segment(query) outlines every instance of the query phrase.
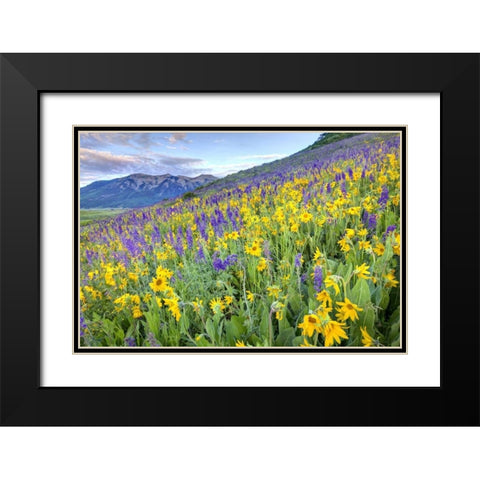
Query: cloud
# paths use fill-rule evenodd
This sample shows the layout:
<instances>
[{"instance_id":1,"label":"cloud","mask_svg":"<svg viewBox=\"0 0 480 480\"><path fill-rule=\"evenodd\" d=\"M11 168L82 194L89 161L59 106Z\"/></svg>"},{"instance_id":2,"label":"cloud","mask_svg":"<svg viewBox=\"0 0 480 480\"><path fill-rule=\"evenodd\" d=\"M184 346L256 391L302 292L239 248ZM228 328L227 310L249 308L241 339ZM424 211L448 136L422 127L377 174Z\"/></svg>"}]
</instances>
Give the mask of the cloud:
<instances>
[{"instance_id":1,"label":"cloud","mask_svg":"<svg viewBox=\"0 0 480 480\"><path fill-rule=\"evenodd\" d=\"M215 144L221 143L225 143L225 139L217 139L213 140L213 143L217 143Z\"/></svg>"},{"instance_id":2,"label":"cloud","mask_svg":"<svg viewBox=\"0 0 480 480\"><path fill-rule=\"evenodd\" d=\"M178 132L176 133L171 133L169 137L163 137L168 140L169 143L174 144L178 142L192 143L192 140L185 138L187 137L187 133L183 132Z\"/></svg>"},{"instance_id":3,"label":"cloud","mask_svg":"<svg viewBox=\"0 0 480 480\"><path fill-rule=\"evenodd\" d=\"M195 176L204 173L210 173L211 168L203 159L197 158L166 155L155 152L148 152L148 154L134 155L117 154L107 151L96 150L87 148L79 148L80 168L80 180L82 185L98 180L116 178L129 175L135 173L141 173L153 175L159 175L169 173L175 175L180 175Z\"/></svg>"},{"instance_id":4,"label":"cloud","mask_svg":"<svg viewBox=\"0 0 480 480\"><path fill-rule=\"evenodd\" d=\"M105 132L95 131L93 132L80 132L80 147L95 149L108 149L117 146L126 147L134 151L142 150L150 148L154 146L160 146L164 144L160 141L163 137L163 132Z\"/></svg>"},{"instance_id":5,"label":"cloud","mask_svg":"<svg viewBox=\"0 0 480 480\"><path fill-rule=\"evenodd\" d=\"M241 160L257 159L262 160L273 160L283 158L287 156L288 155L283 153L281 154L274 153L272 154L260 154L256 155L256 154L251 155L247 155L235 157L236 159Z\"/></svg>"}]
</instances>

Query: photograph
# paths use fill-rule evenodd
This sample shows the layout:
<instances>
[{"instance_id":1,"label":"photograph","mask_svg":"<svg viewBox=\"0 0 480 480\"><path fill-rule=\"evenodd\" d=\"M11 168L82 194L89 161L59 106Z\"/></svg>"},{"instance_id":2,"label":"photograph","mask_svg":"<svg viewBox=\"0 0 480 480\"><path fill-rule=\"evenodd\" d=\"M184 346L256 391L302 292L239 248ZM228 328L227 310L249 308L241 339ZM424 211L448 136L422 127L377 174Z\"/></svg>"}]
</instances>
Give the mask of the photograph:
<instances>
[{"instance_id":1,"label":"photograph","mask_svg":"<svg viewBox=\"0 0 480 480\"><path fill-rule=\"evenodd\" d=\"M318 351L350 351L406 352L406 323L403 293L406 276L402 239L405 226L406 126L267 127L249 126L207 127L106 126L73 126L76 264L74 352L103 351L162 351L183 350L231 352Z\"/></svg>"}]
</instances>

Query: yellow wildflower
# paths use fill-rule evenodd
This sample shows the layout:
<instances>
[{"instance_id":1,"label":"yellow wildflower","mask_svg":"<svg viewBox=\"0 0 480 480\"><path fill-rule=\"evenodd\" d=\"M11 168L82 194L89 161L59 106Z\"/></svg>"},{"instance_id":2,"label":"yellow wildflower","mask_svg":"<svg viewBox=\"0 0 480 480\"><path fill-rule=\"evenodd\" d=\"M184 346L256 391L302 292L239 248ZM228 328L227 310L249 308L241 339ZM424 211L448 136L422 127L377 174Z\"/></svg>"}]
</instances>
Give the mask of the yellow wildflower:
<instances>
[{"instance_id":1,"label":"yellow wildflower","mask_svg":"<svg viewBox=\"0 0 480 480\"><path fill-rule=\"evenodd\" d=\"M370 275L369 268L366 263L361 264L363 265L357 266L356 267L354 271L354 272L359 278L363 279L367 279L371 278L368 276Z\"/></svg>"},{"instance_id":2,"label":"yellow wildflower","mask_svg":"<svg viewBox=\"0 0 480 480\"><path fill-rule=\"evenodd\" d=\"M260 246L258 241L253 241L250 247L247 245L245 246L245 250L247 254L254 256L260 257L261 255L261 251Z\"/></svg>"},{"instance_id":3,"label":"yellow wildflower","mask_svg":"<svg viewBox=\"0 0 480 480\"><path fill-rule=\"evenodd\" d=\"M129 279L135 281L133 282L137 282L138 280L138 275L134 273L130 272L128 274Z\"/></svg>"},{"instance_id":4,"label":"yellow wildflower","mask_svg":"<svg viewBox=\"0 0 480 480\"><path fill-rule=\"evenodd\" d=\"M367 250L371 248L371 242L369 241L360 241L359 244L359 248L365 250Z\"/></svg>"},{"instance_id":5,"label":"yellow wildflower","mask_svg":"<svg viewBox=\"0 0 480 480\"><path fill-rule=\"evenodd\" d=\"M319 317L314 314L309 314L304 316L303 322L297 326L302 329L302 335L307 335L305 336L311 337L316 332L321 333L322 329Z\"/></svg>"},{"instance_id":6,"label":"yellow wildflower","mask_svg":"<svg viewBox=\"0 0 480 480\"><path fill-rule=\"evenodd\" d=\"M257 270L260 272L264 271L267 268L268 264L267 260L266 259L262 257L259 262L257 266Z\"/></svg>"},{"instance_id":7,"label":"yellow wildflower","mask_svg":"<svg viewBox=\"0 0 480 480\"><path fill-rule=\"evenodd\" d=\"M332 300L329 294L326 290L322 290L321 292L317 293L316 298L319 302L321 302L325 305L330 305L332 304ZM334 284L335 286L337 285L335 284Z\"/></svg>"},{"instance_id":8,"label":"yellow wildflower","mask_svg":"<svg viewBox=\"0 0 480 480\"><path fill-rule=\"evenodd\" d=\"M393 248L394 254L395 254L399 256L400 254L400 234L395 234L395 245L394 243Z\"/></svg>"},{"instance_id":9,"label":"yellow wildflower","mask_svg":"<svg viewBox=\"0 0 480 480\"><path fill-rule=\"evenodd\" d=\"M162 292L167 290L168 288L168 283L167 279L163 276L157 276L157 277L153 279L151 283L149 283L149 285L155 293L156 292Z\"/></svg>"},{"instance_id":10,"label":"yellow wildflower","mask_svg":"<svg viewBox=\"0 0 480 480\"><path fill-rule=\"evenodd\" d=\"M269 296L276 298L278 298L279 294L281 291L281 289L277 286L273 285L275 286L267 287L268 295Z\"/></svg>"},{"instance_id":11,"label":"yellow wildflower","mask_svg":"<svg viewBox=\"0 0 480 480\"><path fill-rule=\"evenodd\" d=\"M340 246L341 247L341 251L346 252L350 251L351 248L350 245L349 245L346 237L343 238L337 242Z\"/></svg>"},{"instance_id":12,"label":"yellow wildflower","mask_svg":"<svg viewBox=\"0 0 480 480\"><path fill-rule=\"evenodd\" d=\"M325 340L324 346L327 347L334 345L334 343L341 344L341 338L348 340L348 336L343 328L345 324L334 321L329 321L323 328L323 333Z\"/></svg>"},{"instance_id":13,"label":"yellow wildflower","mask_svg":"<svg viewBox=\"0 0 480 480\"><path fill-rule=\"evenodd\" d=\"M105 283L110 286L116 286L115 279L114 281L113 275L113 271L108 269L104 276L105 280Z\"/></svg>"},{"instance_id":14,"label":"yellow wildflower","mask_svg":"<svg viewBox=\"0 0 480 480\"><path fill-rule=\"evenodd\" d=\"M395 276L395 270L390 270L389 273L388 273L382 276L387 280L385 287L397 287L399 283L396 279Z\"/></svg>"},{"instance_id":15,"label":"yellow wildflower","mask_svg":"<svg viewBox=\"0 0 480 480\"><path fill-rule=\"evenodd\" d=\"M385 250L385 246L381 243L377 243L373 250L378 256L382 256L384 254Z\"/></svg>"},{"instance_id":16,"label":"yellow wildflower","mask_svg":"<svg viewBox=\"0 0 480 480\"><path fill-rule=\"evenodd\" d=\"M178 299L176 298L172 298L168 299L163 300L168 309L174 317L178 323L179 319L180 321L181 313L178 304Z\"/></svg>"},{"instance_id":17,"label":"yellow wildflower","mask_svg":"<svg viewBox=\"0 0 480 480\"><path fill-rule=\"evenodd\" d=\"M340 292L340 290L336 282L333 278L329 276L325 280L325 286L328 287L333 287L337 296Z\"/></svg>"},{"instance_id":18,"label":"yellow wildflower","mask_svg":"<svg viewBox=\"0 0 480 480\"><path fill-rule=\"evenodd\" d=\"M303 223L308 223L313 217L314 216L307 211L303 211L300 216L300 221Z\"/></svg>"},{"instance_id":19,"label":"yellow wildflower","mask_svg":"<svg viewBox=\"0 0 480 480\"><path fill-rule=\"evenodd\" d=\"M372 346L373 345L373 341L372 337L368 334L366 327L360 327L360 328L362 335L362 344L366 347Z\"/></svg>"},{"instance_id":20,"label":"yellow wildflower","mask_svg":"<svg viewBox=\"0 0 480 480\"><path fill-rule=\"evenodd\" d=\"M219 313L220 313L224 310L225 306L223 302L220 298L215 298L217 299L212 299L209 304L209 305L211 309L214 314Z\"/></svg>"},{"instance_id":21,"label":"yellow wildflower","mask_svg":"<svg viewBox=\"0 0 480 480\"><path fill-rule=\"evenodd\" d=\"M304 341L301 345L300 343L300 347L312 347L314 346L310 344L304 336Z\"/></svg>"},{"instance_id":22,"label":"yellow wildflower","mask_svg":"<svg viewBox=\"0 0 480 480\"><path fill-rule=\"evenodd\" d=\"M199 300L197 296L196 299L196 300L192 302L193 308L196 313L200 313L200 312L203 307L203 300Z\"/></svg>"},{"instance_id":23,"label":"yellow wildflower","mask_svg":"<svg viewBox=\"0 0 480 480\"><path fill-rule=\"evenodd\" d=\"M363 311L363 309L359 307L355 304L350 301L346 296L345 298L345 302L337 302L337 306L342 307L339 309L337 308L338 312L336 316L342 321L349 319L353 321L359 319L357 311Z\"/></svg>"}]
</instances>

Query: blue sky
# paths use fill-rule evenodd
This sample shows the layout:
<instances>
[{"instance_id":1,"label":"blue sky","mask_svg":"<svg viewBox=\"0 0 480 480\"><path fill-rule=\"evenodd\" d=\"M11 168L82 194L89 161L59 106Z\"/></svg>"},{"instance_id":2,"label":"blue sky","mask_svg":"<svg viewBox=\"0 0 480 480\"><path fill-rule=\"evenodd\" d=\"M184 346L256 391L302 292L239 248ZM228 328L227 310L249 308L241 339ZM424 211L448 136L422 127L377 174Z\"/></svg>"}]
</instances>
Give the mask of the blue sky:
<instances>
[{"instance_id":1,"label":"blue sky","mask_svg":"<svg viewBox=\"0 0 480 480\"><path fill-rule=\"evenodd\" d=\"M184 175L192 177L202 174L210 174L220 177L287 156L300 150L314 142L321 132L130 132L103 132L97 131L87 132L81 131L80 136L80 182L82 187L94 181L110 179L126 176L133 173L159 175L167 173L175 175Z\"/></svg>"}]
</instances>

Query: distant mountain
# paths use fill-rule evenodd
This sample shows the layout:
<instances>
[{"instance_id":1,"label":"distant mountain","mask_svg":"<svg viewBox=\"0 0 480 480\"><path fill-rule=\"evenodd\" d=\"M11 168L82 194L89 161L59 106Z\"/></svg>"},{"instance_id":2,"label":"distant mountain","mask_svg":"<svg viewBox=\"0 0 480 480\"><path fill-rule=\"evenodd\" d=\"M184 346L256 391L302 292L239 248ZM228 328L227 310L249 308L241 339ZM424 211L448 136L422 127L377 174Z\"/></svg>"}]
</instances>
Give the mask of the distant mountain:
<instances>
[{"instance_id":1,"label":"distant mountain","mask_svg":"<svg viewBox=\"0 0 480 480\"><path fill-rule=\"evenodd\" d=\"M80 189L80 205L81 209L98 208L132 208L150 206L162 200L169 199L190 191L216 180L217 177L210 175L201 175L196 177L176 176L168 174L160 175L148 175L139 173L111 180L96 181Z\"/></svg>"}]
</instances>

